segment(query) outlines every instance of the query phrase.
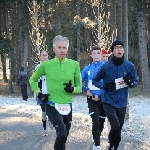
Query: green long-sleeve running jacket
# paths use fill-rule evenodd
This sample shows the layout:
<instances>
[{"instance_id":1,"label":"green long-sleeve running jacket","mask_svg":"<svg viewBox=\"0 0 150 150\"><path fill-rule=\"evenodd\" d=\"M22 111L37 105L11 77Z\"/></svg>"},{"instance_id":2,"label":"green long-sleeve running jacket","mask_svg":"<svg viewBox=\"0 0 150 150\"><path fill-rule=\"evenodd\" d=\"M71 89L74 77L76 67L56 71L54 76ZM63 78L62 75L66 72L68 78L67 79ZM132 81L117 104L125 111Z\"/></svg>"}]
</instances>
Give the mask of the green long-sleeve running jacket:
<instances>
[{"instance_id":1,"label":"green long-sleeve running jacket","mask_svg":"<svg viewBox=\"0 0 150 150\"><path fill-rule=\"evenodd\" d=\"M74 91L73 93L79 93L82 91L82 81L80 71L80 67L78 62L71 59L64 58L61 62L58 58L54 58L54 59L49 60L42 63L41 64L38 68L32 75L30 78L29 82L31 86L32 89L36 94L40 92L40 90L38 86L38 80L41 76L46 75L46 79L47 89L49 96L49 100L55 103L62 104L68 104L72 102L72 93L71 93L66 92L64 89L65 85L62 84L65 83L69 83L70 79L72 82L72 86L74 87Z\"/></svg>"}]
</instances>

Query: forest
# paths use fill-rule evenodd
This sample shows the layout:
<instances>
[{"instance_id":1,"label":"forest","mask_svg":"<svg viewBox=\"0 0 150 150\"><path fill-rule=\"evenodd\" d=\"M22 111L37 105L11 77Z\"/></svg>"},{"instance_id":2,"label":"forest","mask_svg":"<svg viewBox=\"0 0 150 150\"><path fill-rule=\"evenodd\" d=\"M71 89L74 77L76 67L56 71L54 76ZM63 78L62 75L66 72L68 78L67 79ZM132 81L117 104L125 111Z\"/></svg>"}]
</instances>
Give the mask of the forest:
<instances>
[{"instance_id":1,"label":"forest","mask_svg":"<svg viewBox=\"0 0 150 150\"><path fill-rule=\"evenodd\" d=\"M150 91L150 62L149 58L150 54L150 0L0 0L0 60L2 65L0 68L0 72L2 72L2 77L4 82L9 84L10 92L13 92L13 82L17 82L17 78L20 71L21 66L24 66L30 76L34 67L38 62L38 55L40 50L46 50L51 58L55 56L52 49L52 41L55 36L59 34L68 37L70 43L69 47L68 58L76 60L80 63L81 69L91 61L89 54L91 46L97 45L108 50L111 55L110 47L113 40L118 39L122 40L125 46L125 58L133 62L138 74L139 82L142 86L143 91ZM8 60L9 67L9 77L6 72L7 69L6 60Z\"/></svg>"}]
</instances>

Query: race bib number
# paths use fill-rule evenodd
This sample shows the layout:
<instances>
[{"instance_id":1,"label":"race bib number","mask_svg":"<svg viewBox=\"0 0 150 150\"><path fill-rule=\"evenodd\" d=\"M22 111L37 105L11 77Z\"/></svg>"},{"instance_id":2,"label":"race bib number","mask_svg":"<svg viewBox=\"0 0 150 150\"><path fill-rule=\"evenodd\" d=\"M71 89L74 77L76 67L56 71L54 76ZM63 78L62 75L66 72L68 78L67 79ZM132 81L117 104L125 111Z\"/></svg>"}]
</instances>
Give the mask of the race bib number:
<instances>
[{"instance_id":1,"label":"race bib number","mask_svg":"<svg viewBox=\"0 0 150 150\"><path fill-rule=\"evenodd\" d=\"M70 104L59 104L55 103L55 109L62 115L68 115L70 113L71 109Z\"/></svg>"},{"instance_id":2,"label":"race bib number","mask_svg":"<svg viewBox=\"0 0 150 150\"><path fill-rule=\"evenodd\" d=\"M123 78L121 77L122 78L115 79L116 89L117 90L121 88L123 88L129 86L125 83L124 82Z\"/></svg>"},{"instance_id":3,"label":"race bib number","mask_svg":"<svg viewBox=\"0 0 150 150\"><path fill-rule=\"evenodd\" d=\"M88 86L89 90L100 90L100 88L98 88L94 85L92 84L92 80L89 80Z\"/></svg>"}]
</instances>

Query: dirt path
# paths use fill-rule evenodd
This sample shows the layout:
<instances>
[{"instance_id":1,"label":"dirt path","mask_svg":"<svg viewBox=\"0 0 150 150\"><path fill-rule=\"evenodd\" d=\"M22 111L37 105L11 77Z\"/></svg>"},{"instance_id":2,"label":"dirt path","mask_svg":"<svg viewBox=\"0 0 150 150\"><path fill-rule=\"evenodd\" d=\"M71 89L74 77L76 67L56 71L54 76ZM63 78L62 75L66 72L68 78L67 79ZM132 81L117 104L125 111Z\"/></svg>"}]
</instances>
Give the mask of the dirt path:
<instances>
[{"instance_id":1,"label":"dirt path","mask_svg":"<svg viewBox=\"0 0 150 150\"><path fill-rule=\"evenodd\" d=\"M55 131L50 129L48 129L49 136L47 137L42 137L41 134L42 128L41 123L39 118L33 118L33 117L11 111L6 109L1 108L0 111L0 149L3 150L53 150L53 143L55 139ZM91 133L90 126L80 126L72 125L72 128L70 132L66 146L66 150L91 150ZM149 150L150 146L144 144L144 143L138 141L132 140L129 136L128 140L123 138L119 148L119 150ZM106 135L104 132L101 141L102 150L106 150L106 146L108 145Z\"/></svg>"}]
</instances>

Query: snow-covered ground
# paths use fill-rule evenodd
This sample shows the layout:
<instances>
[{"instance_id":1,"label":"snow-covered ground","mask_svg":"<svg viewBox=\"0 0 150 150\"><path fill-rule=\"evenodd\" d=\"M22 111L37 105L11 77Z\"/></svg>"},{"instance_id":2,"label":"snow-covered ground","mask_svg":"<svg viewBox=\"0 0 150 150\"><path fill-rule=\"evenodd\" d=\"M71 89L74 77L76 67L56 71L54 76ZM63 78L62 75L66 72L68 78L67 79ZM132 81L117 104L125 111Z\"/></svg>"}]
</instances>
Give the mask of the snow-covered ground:
<instances>
[{"instance_id":1,"label":"snow-covered ground","mask_svg":"<svg viewBox=\"0 0 150 150\"><path fill-rule=\"evenodd\" d=\"M150 99L140 96L139 97L129 98L129 120L125 122L122 132L122 135L125 137L132 139L132 138L148 144L150 141ZM16 112L31 115L38 116L36 117L41 116L41 110L39 106L35 102L34 98L30 98L26 101L21 100L21 97L8 97L0 96L0 107L3 108L16 111ZM88 110L85 96L74 96L73 109L73 114L74 122L72 122L76 125L82 126L87 125L91 125L91 120L88 114ZM107 126L106 124L105 127L104 132L108 132Z\"/></svg>"}]
</instances>

